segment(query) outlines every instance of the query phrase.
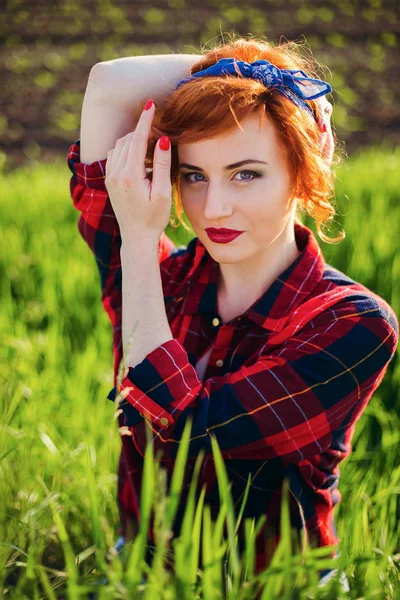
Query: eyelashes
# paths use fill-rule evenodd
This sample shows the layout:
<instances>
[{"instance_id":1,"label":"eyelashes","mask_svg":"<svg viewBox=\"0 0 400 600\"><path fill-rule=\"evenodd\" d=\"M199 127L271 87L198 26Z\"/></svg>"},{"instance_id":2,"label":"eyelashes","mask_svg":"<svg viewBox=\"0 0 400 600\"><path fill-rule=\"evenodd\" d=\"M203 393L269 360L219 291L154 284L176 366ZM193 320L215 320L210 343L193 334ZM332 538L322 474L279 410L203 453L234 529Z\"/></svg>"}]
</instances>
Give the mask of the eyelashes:
<instances>
[{"instance_id":1,"label":"eyelashes","mask_svg":"<svg viewBox=\"0 0 400 600\"><path fill-rule=\"evenodd\" d=\"M242 175L244 174L253 176L251 178L239 179L233 179L236 181L243 181L241 182L253 181L253 180L261 177L261 174L254 171L248 170L243 170L238 172L235 176L238 175ZM199 182L204 181L203 179L198 179L196 180L190 179L192 175L201 175L199 176L204 177L205 176L201 173L197 172L190 172L188 173L182 173L183 180L190 184L191 184Z\"/></svg>"}]
</instances>

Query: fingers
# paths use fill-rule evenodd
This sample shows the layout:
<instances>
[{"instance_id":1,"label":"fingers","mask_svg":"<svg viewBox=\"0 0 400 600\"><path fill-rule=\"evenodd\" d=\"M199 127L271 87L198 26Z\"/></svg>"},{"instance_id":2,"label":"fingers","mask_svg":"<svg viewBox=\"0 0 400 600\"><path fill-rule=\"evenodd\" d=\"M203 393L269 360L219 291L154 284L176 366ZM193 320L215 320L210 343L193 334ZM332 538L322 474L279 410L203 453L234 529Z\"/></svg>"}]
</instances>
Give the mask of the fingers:
<instances>
[{"instance_id":1,"label":"fingers","mask_svg":"<svg viewBox=\"0 0 400 600\"><path fill-rule=\"evenodd\" d=\"M171 167L171 145L168 136L164 136L158 140L155 148L153 160L153 175L151 189L151 195L157 198L164 198L167 202L171 197L172 189L170 173Z\"/></svg>"},{"instance_id":2,"label":"fingers","mask_svg":"<svg viewBox=\"0 0 400 600\"><path fill-rule=\"evenodd\" d=\"M115 147L110 150L107 154L106 169L106 173L110 174L116 167L121 158L121 154L124 150L127 142L131 133L130 131L129 133L122 137L117 140Z\"/></svg>"},{"instance_id":3,"label":"fingers","mask_svg":"<svg viewBox=\"0 0 400 600\"><path fill-rule=\"evenodd\" d=\"M332 104L327 100L324 95L317 100L320 106L320 108L317 123L318 121L318 126L322 134L330 129L330 121L333 110ZM325 131L324 130L324 124L325 126Z\"/></svg>"},{"instance_id":4,"label":"fingers","mask_svg":"<svg viewBox=\"0 0 400 600\"><path fill-rule=\"evenodd\" d=\"M334 142L332 133L329 128L329 132L321 133L319 137L319 147L321 155L329 166L331 165L333 157L334 149Z\"/></svg>"},{"instance_id":5,"label":"fingers","mask_svg":"<svg viewBox=\"0 0 400 600\"><path fill-rule=\"evenodd\" d=\"M111 174L111 172L122 171L127 165L131 172L134 171L136 177L146 177L146 173L144 165L147 151L148 139L155 108L153 101L148 110L143 110L136 127L134 131L130 132L121 138L117 140L115 147L107 153L106 173Z\"/></svg>"},{"instance_id":6,"label":"fingers","mask_svg":"<svg viewBox=\"0 0 400 600\"><path fill-rule=\"evenodd\" d=\"M322 150L322 155L325 160L328 164L329 165L331 165L333 157L334 149L334 145L333 136L331 135L326 134L326 138L325 143Z\"/></svg>"},{"instance_id":7,"label":"fingers","mask_svg":"<svg viewBox=\"0 0 400 600\"><path fill-rule=\"evenodd\" d=\"M138 177L146 178L145 164L145 160L147 152L148 142L150 132L155 111L155 105L153 101L151 105L147 110L145 108L142 112L138 122L134 133L131 137L127 159L128 164Z\"/></svg>"},{"instance_id":8,"label":"fingers","mask_svg":"<svg viewBox=\"0 0 400 600\"><path fill-rule=\"evenodd\" d=\"M114 151L113 162L113 166L112 164L113 169L118 169L122 170L127 164L131 136L134 134L131 132L119 140L118 140Z\"/></svg>"},{"instance_id":9,"label":"fingers","mask_svg":"<svg viewBox=\"0 0 400 600\"><path fill-rule=\"evenodd\" d=\"M317 122L320 133L319 140L319 145L322 157L324 158L328 165L331 165L334 151L334 141L330 122L333 109L332 105L325 96L318 99L319 107L319 112Z\"/></svg>"},{"instance_id":10,"label":"fingers","mask_svg":"<svg viewBox=\"0 0 400 600\"><path fill-rule=\"evenodd\" d=\"M148 109L143 109L135 130L118 139L114 149L110 150L107 156L106 171L106 179L107 183L111 178L124 181L125 187L132 187L133 183L148 179L145 166L149 136L155 111L155 103L147 103ZM171 149L170 140L166 135L158 140L154 150L151 189L151 195L154 199L159 198L171 199L172 188L170 175L171 165Z\"/></svg>"}]
</instances>

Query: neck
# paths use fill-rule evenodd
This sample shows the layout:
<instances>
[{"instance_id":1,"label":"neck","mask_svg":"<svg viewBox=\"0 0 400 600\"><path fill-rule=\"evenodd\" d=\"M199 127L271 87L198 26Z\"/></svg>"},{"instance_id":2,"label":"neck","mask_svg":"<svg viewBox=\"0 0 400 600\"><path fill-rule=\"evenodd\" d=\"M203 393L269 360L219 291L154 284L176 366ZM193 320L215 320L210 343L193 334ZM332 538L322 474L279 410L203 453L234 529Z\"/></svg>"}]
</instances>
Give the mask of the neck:
<instances>
[{"instance_id":1,"label":"neck","mask_svg":"<svg viewBox=\"0 0 400 600\"><path fill-rule=\"evenodd\" d=\"M276 239L255 256L234 264L220 263L220 275L218 285L218 311L225 322L240 315L259 299L283 271L296 259L300 252L297 247L294 232L294 219L289 219L288 223Z\"/></svg>"}]
</instances>

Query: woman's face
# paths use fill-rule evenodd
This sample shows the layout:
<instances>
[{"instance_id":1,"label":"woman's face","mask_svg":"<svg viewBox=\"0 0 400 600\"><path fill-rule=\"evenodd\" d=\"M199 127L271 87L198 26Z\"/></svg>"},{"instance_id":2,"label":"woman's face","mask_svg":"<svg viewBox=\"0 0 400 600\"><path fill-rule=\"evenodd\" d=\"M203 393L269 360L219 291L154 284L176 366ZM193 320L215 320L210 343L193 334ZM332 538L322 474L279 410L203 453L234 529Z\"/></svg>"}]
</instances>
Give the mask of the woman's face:
<instances>
[{"instance_id":1,"label":"woman's face","mask_svg":"<svg viewBox=\"0 0 400 600\"><path fill-rule=\"evenodd\" d=\"M264 115L261 122L257 113L244 119L241 124L243 131L236 127L233 131L214 138L188 144L178 144L179 170L181 174L180 190L183 208L197 236L214 260L220 263L233 263L248 259L259 253L276 239L288 223L293 207L291 201L291 176L287 162L286 149L280 142L271 120ZM245 232L229 243L219 243L211 241L205 229L210 227L240 230Z\"/></svg>"}]
</instances>

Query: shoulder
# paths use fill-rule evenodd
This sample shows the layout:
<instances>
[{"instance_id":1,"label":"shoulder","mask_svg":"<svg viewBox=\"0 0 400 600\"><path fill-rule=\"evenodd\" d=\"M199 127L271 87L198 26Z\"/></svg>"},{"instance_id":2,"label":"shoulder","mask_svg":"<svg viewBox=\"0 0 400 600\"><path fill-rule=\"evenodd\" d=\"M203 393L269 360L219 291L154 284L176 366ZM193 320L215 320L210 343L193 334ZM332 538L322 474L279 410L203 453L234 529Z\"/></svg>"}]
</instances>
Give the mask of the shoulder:
<instances>
[{"instance_id":1,"label":"shoulder","mask_svg":"<svg viewBox=\"0 0 400 600\"><path fill-rule=\"evenodd\" d=\"M397 346L399 333L399 325L397 317L393 309L385 299L368 288L334 267L326 264L321 281L312 295L310 302L321 306L321 311L313 321L314 327L324 327L328 326L332 329L343 332L343 336L347 336L347 340L352 339L358 347L364 343L370 347L374 345L384 345L389 354L393 354Z\"/></svg>"},{"instance_id":2,"label":"shoulder","mask_svg":"<svg viewBox=\"0 0 400 600\"><path fill-rule=\"evenodd\" d=\"M336 270L334 277L338 285L324 286L320 283L307 300L300 306L282 331L270 337L269 343L277 345L280 358L285 359L310 386L323 385L324 397L334 398L345 392L350 394L355 390L373 391L379 383L395 353L398 343L399 325L394 311L384 299L367 288Z\"/></svg>"}]
</instances>

